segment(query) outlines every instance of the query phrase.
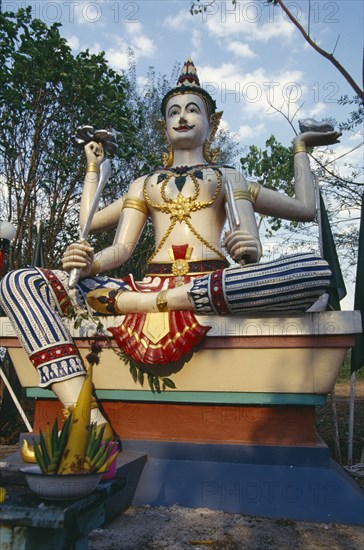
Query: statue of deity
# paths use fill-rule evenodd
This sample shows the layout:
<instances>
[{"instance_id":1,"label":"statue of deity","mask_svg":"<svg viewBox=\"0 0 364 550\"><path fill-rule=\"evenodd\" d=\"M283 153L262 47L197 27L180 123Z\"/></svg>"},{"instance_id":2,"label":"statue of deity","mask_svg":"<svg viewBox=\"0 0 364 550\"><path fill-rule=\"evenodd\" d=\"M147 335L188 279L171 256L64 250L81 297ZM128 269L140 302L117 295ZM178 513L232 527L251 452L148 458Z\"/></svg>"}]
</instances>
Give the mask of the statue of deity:
<instances>
[{"instance_id":1,"label":"statue of deity","mask_svg":"<svg viewBox=\"0 0 364 550\"><path fill-rule=\"evenodd\" d=\"M63 270L50 270L31 267L8 273L1 282L0 300L34 366L39 372L41 387L50 387L67 408L76 403L85 372L82 360L63 321L69 306L85 307L86 303L96 313L124 316L121 325L111 330L116 340L125 353L141 364L164 364L181 358L200 342L209 328L199 325L195 315L241 315L252 313L303 312L310 308L327 289L331 274L326 262L319 257L306 253L287 256L274 261L260 263L262 249L254 212L296 221L311 221L316 215L315 191L306 147L336 143L341 134L334 131L301 133L294 140L295 198L288 196L247 181L236 168L220 164L212 144L222 113L216 111L215 100L201 87L193 62L189 59L184 65L176 86L165 95L161 106L168 147L163 166L131 183L127 195L95 213L91 226L92 232L116 229L113 245L97 252L86 242L77 242L67 247L63 259ZM109 277L104 273L125 263L132 255L148 217L154 225L156 242L155 249L148 261L148 269L143 281L135 281L131 275L121 280ZM100 166L104 159L104 150L100 143L92 141L85 146L87 166L80 211L80 225L84 225L97 185ZM106 422L95 401L90 420L102 427ZM69 289L68 274L74 268L80 269L80 279L75 289ZM222 235L228 211L231 228ZM235 263L227 260L224 249Z\"/></svg>"}]
</instances>

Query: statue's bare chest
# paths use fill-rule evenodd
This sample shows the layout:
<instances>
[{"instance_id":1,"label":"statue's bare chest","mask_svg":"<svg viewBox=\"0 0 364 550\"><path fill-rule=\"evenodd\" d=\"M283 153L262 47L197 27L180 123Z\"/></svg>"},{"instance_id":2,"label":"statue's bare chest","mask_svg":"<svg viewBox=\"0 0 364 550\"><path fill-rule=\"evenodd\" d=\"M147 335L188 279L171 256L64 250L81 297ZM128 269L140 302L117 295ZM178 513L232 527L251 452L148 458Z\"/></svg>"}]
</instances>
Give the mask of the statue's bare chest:
<instances>
[{"instance_id":1,"label":"statue's bare chest","mask_svg":"<svg viewBox=\"0 0 364 550\"><path fill-rule=\"evenodd\" d=\"M143 190L145 200L149 208L154 208L167 212L176 207L188 206L193 211L212 205L220 196L222 188L222 174L219 170L210 168L204 169L196 168L183 171L173 170L165 170L151 174L145 180Z\"/></svg>"}]
</instances>

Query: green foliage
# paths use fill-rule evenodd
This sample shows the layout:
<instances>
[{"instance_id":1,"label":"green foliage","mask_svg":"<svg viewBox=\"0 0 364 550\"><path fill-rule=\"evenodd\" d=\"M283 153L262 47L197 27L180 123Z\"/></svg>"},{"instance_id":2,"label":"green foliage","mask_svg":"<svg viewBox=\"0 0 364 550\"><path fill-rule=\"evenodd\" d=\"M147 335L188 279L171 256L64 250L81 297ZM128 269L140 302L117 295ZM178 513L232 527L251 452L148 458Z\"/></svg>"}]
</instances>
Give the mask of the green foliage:
<instances>
[{"instance_id":1,"label":"green foliage","mask_svg":"<svg viewBox=\"0 0 364 550\"><path fill-rule=\"evenodd\" d=\"M346 354L344 362L342 367L341 368L337 381L339 383L345 382L349 382L351 377L351 350L348 350ZM356 380L364 380L364 369L362 368L356 371Z\"/></svg>"},{"instance_id":2,"label":"green foliage","mask_svg":"<svg viewBox=\"0 0 364 550\"><path fill-rule=\"evenodd\" d=\"M363 103L359 97L360 96L354 96L353 98L349 98L346 94L338 101L339 105L356 105L356 110L351 112L348 120L340 124L339 127L340 130L352 130L359 126L362 126L364 121L364 107Z\"/></svg>"},{"instance_id":3,"label":"green foliage","mask_svg":"<svg viewBox=\"0 0 364 550\"><path fill-rule=\"evenodd\" d=\"M160 393L168 388L171 389L175 389L176 387L173 381L169 378L157 375L147 370L146 365L141 366L129 357L120 349L113 347L111 348L117 356L122 360L122 362L129 366L129 371L133 379L134 383L138 384L143 388L145 379L147 380L150 390L154 393Z\"/></svg>"},{"instance_id":4,"label":"green foliage","mask_svg":"<svg viewBox=\"0 0 364 550\"><path fill-rule=\"evenodd\" d=\"M270 189L284 192L291 196L294 196L294 187L293 183L294 169L292 149L284 146L272 135L266 142L266 149L263 150L255 146L250 146L248 154L240 159L243 172L247 173L249 177L254 179L259 183ZM276 232L282 225L282 221L277 218L268 218L272 230Z\"/></svg>"}]
</instances>

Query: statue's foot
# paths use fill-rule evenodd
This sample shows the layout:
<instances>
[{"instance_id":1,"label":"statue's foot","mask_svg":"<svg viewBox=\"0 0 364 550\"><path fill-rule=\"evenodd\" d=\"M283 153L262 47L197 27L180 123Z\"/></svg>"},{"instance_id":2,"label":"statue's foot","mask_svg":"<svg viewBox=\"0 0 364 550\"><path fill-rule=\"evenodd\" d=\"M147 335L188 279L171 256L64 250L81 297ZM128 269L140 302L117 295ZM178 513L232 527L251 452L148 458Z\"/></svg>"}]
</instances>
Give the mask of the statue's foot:
<instances>
[{"instance_id":1,"label":"statue's foot","mask_svg":"<svg viewBox=\"0 0 364 550\"><path fill-rule=\"evenodd\" d=\"M119 437L112 427L111 424L107 418L105 418L105 413L95 397L92 395L91 402L91 414L90 419L91 423L96 426L96 435L97 437L104 427L103 437L103 441L109 438L119 441ZM64 413L66 416L74 410L75 404L73 404L64 409Z\"/></svg>"},{"instance_id":2,"label":"statue's foot","mask_svg":"<svg viewBox=\"0 0 364 550\"><path fill-rule=\"evenodd\" d=\"M95 311L102 314L107 315L115 315L122 314L118 307L118 297L124 292L116 289L105 288L101 288L103 289L98 289L88 292L86 296L86 300L89 306Z\"/></svg>"},{"instance_id":3,"label":"statue's foot","mask_svg":"<svg viewBox=\"0 0 364 550\"><path fill-rule=\"evenodd\" d=\"M87 293L86 300L89 306L95 311L104 315L118 315L130 313L146 313L159 311L156 301L157 299L158 293L154 292L142 292L128 291L106 288L93 290Z\"/></svg>"},{"instance_id":4,"label":"statue's foot","mask_svg":"<svg viewBox=\"0 0 364 550\"><path fill-rule=\"evenodd\" d=\"M119 440L119 436L115 433L111 425L107 420L106 422L102 423L96 425L96 438L100 433L101 431L104 427L104 430L102 440L104 441L110 438L114 440Z\"/></svg>"},{"instance_id":5,"label":"statue's foot","mask_svg":"<svg viewBox=\"0 0 364 550\"><path fill-rule=\"evenodd\" d=\"M113 428L105 412L102 407L94 396L92 396L91 407L91 422L94 422L96 425L96 435L97 437L104 427L103 437L103 441L104 441L110 438L115 441L118 441L120 444L120 439L118 435Z\"/></svg>"},{"instance_id":6,"label":"statue's foot","mask_svg":"<svg viewBox=\"0 0 364 550\"><path fill-rule=\"evenodd\" d=\"M306 313L321 312L326 311L328 304L329 296L326 292L318 298L310 308L306 310Z\"/></svg>"}]
</instances>

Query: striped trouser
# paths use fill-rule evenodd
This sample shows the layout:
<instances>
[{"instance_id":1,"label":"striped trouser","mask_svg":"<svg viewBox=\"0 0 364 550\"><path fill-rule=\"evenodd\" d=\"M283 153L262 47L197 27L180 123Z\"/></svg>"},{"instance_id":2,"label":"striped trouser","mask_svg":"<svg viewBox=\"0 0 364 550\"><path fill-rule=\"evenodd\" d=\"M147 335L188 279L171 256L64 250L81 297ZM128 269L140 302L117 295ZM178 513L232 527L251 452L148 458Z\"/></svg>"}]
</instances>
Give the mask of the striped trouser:
<instances>
[{"instance_id":1,"label":"striped trouser","mask_svg":"<svg viewBox=\"0 0 364 550\"><path fill-rule=\"evenodd\" d=\"M80 356L67 327L64 323L62 318L70 308L85 306L84 296L90 290L103 287L125 289L129 288L124 281L101 276L93 278L87 278L80 281L75 290L69 290L68 285L68 274L62 271L42 270L30 267L11 272L4 276L0 283L0 303L13 326L22 345L39 374L40 380L40 388L84 374L84 367Z\"/></svg>"},{"instance_id":2,"label":"striped trouser","mask_svg":"<svg viewBox=\"0 0 364 550\"><path fill-rule=\"evenodd\" d=\"M309 254L296 254L265 263L231 267L211 273L195 279L190 294L195 310L198 314L237 314L261 312L305 312L327 289L330 282L331 273L326 262L320 258Z\"/></svg>"}]
</instances>

